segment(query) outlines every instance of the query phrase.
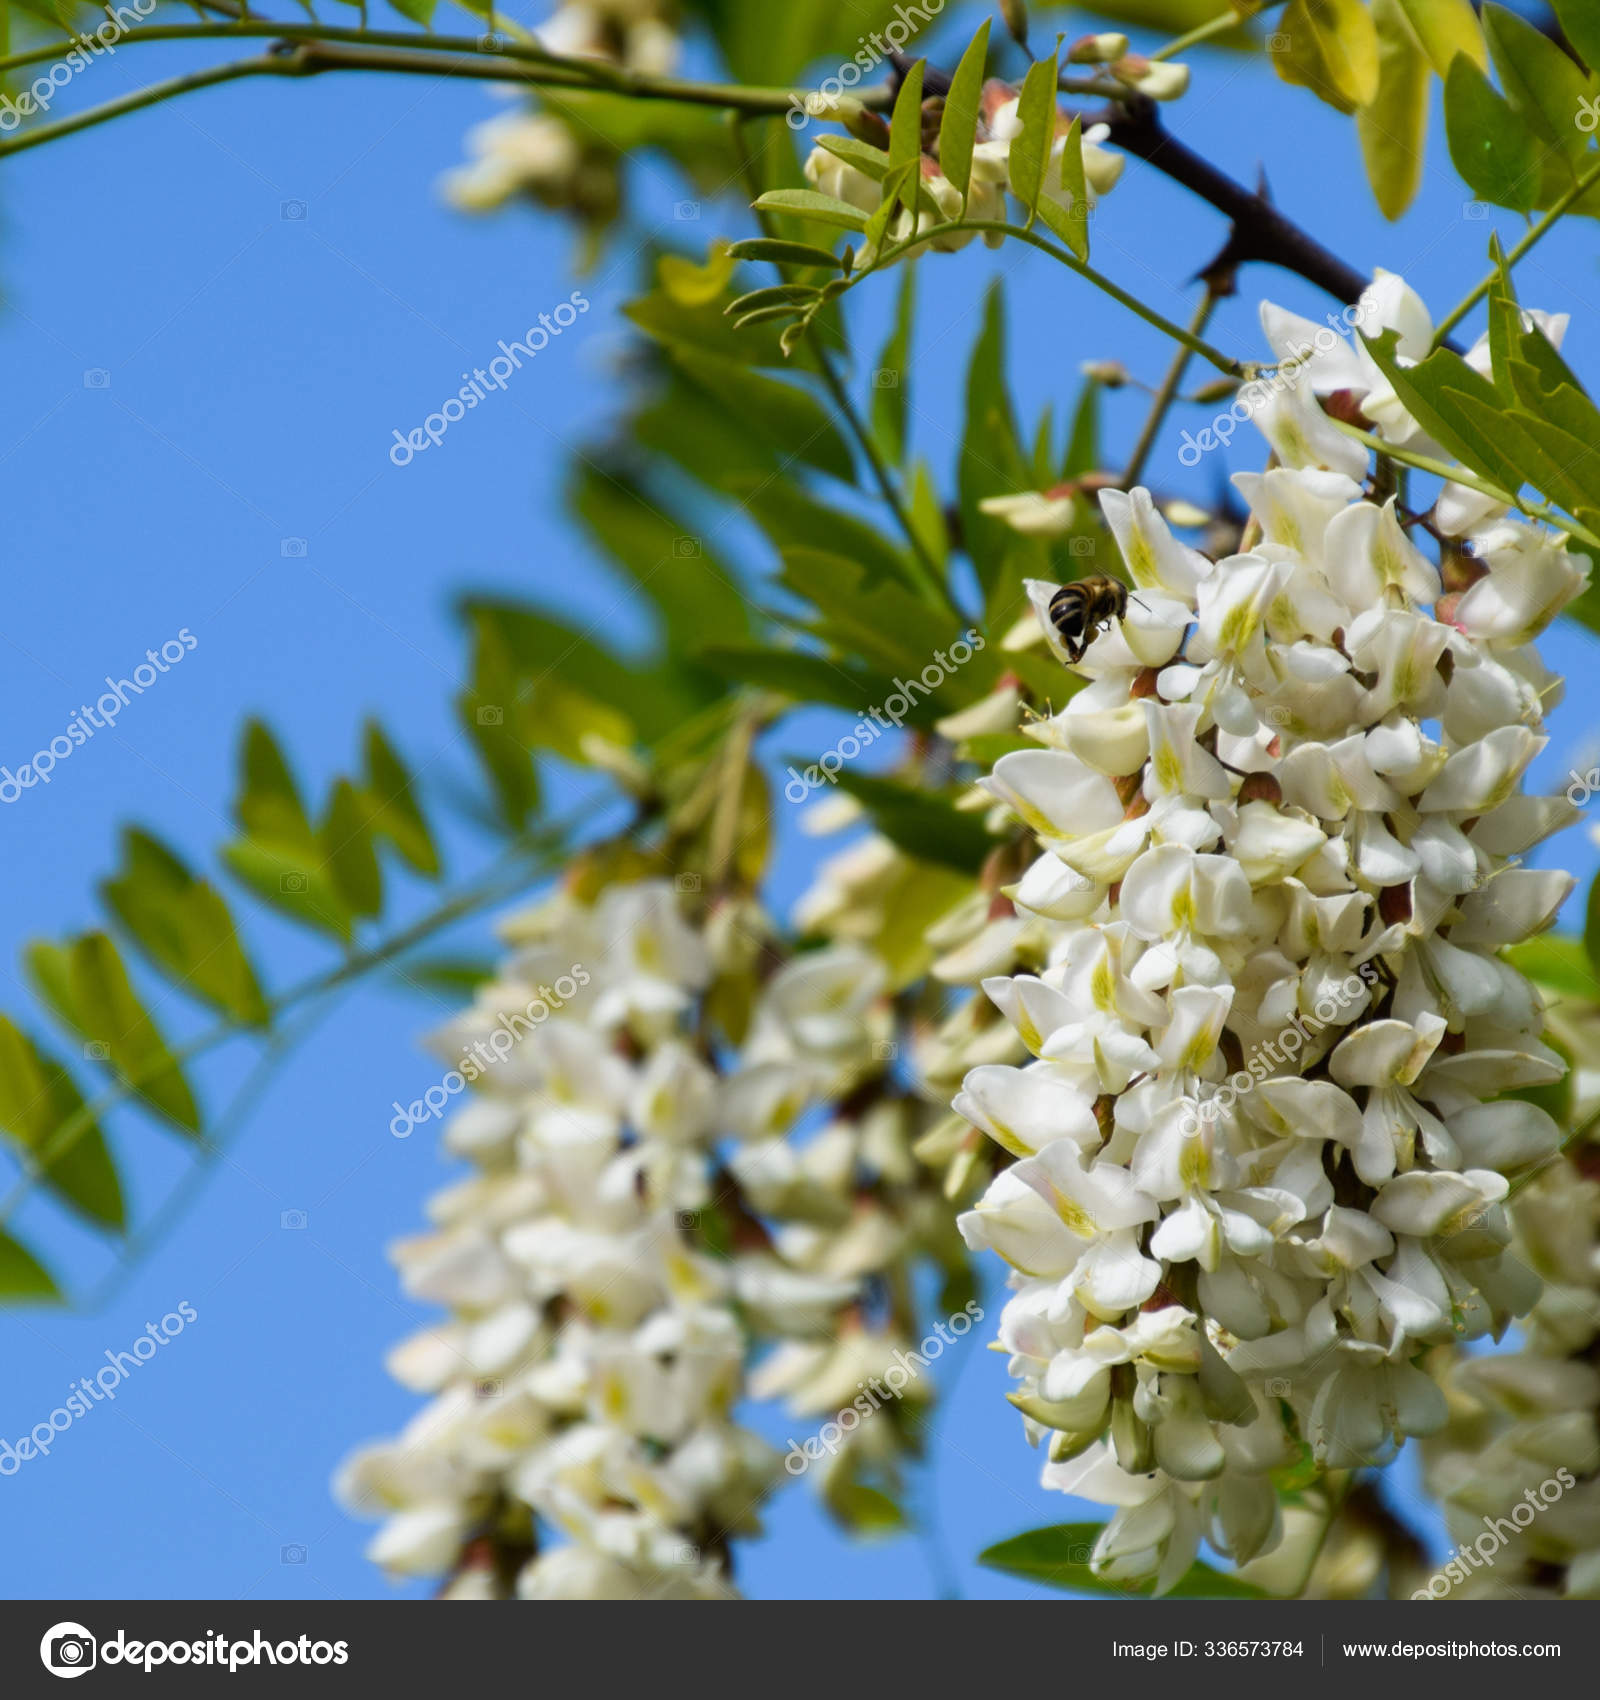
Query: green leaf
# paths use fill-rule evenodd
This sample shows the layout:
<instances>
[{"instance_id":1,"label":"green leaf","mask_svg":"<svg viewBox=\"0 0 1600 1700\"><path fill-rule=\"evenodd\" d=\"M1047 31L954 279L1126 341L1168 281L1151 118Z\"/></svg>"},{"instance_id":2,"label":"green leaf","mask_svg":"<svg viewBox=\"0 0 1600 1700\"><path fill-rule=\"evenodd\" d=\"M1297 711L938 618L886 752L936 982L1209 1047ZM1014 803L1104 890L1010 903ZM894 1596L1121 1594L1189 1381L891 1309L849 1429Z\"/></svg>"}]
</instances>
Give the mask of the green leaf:
<instances>
[{"instance_id":1,"label":"green leaf","mask_svg":"<svg viewBox=\"0 0 1600 1700\"><path fill-rule=\"evenodd\" d=\"M444 993L457 1002L469 998L481 986L493 981L502 970L492 958L441 957L408 957L392 965L393 978L407 989L434 994Z\"/></svg>"},{"instance_id":2,"label":"green leaf","mask_svg":"<svg viewBox=\"0 0 1600 1700\"><path fill-rule=\"evenodd\" d=\"M1096 380L1088 380L1081 391L1070 434L1066 456L1062 468L1062 481L1070 481L1100 467L1099 431L1099 401L1101 386Z\"/></svg>"},{"instance_id":3,"label":"green leaf","mask_svg":"<svg viewBox=\"0 0 1600 1700\"><path fill-rule=\"evenodd\" d=\"M1483 28L1504 94L1532 137L1541 174L1537 205L1549 206L1575 182L1590 141L1575 121L1595 85L1558 45L1513 12L1493 3L1483 6Z\"/></svg>"},{"instance_id":4,"label":"green leaf","mask_svg":"<svg viewBox=\"0 0 1600 1700\"><path fill-rule=\"evenodd\" d=\"M8 1233L0 1230L0 1300L15 1302L58 1299L60 1294L55 1282L49 1273L30 1251Z\"/></svg>"},{"instance_id":5,"label":"green leaf","mask_svg":"<svg viewBox=\"0 0 1600 1700\"><path fill-rule=\"evenodd\" d=\"M1021 442L1006 379L1006 329L1003 293L997 281L987 296L981 329L972 351L967 374L965 423L958 465L958 490L964 543L984 593L986 610L993 624L995 599L1008 603L1024 577L1047 577L1048 553L1040 540L1019 535L980 508L983 498L1029 489L1031 482L1030 458Z\"/></svg>"},{"instance_id":6,"label":"green leaf","mask_svg":"<svg viewBox=\"0 0 1600 1700\"><path fill-rule=\"evenodd\" d=\"M913 184L919 181L922 150L922 114L921 107L925 62L919 59L906 70L896 100L892 117L886 176L902 169L907 170L908 181ZM908 211L916 215L916 192L913 188L909 193L902 189L901 194Z\"/></svg>"},{"instance_id":7,"label":"green leaf","mask_svg":"<svg viewBox=\"0 0 1600 1700\"><path fill-rule=\"evenodd\" d=\"M1494 90L1483 73L1463 54L1453 60L1445 84L1445 113L1447 138L1453 165L1477 198L1518 211L1529 212L1538 203L1541 177L1535 139L1506 100Z\"/></svg>"},{"instance_id":8,"label":"green leaf","mask_svg":"<svg viewBox=\"0 0 1600 1700\"><path fill-rule=\"evenodd\" d=\"M1309 88L1324 101L1347 113L1370 103L1378 91L1379 55L1376 28L1361 0L1292 0L1273 32L1269 45L1276 70L1285 81Z\"/></svg>"},{"instance_id":9,"label":"green leaf","mask_svg":"<svg viewBox=\"0 0 1600 1700\"><path fill-rule=\"evenodd\" d=\"M103 899L148 960L179 983L185 991L248 1026L266 1025L270 1015L257 978L241 944L228 905L214 885L195 876L176 854L152 836L131 826L122 833L122 870L101 885Z\"/></svg>"},{"instance_id":10,"label":"green leaf","mask_svg":"<svg viewBox=\"0 0 1600 1700\"><path fill-rule=\"evenodd\" d=\"M1600 877L1591 882L1586 904L1585 919L1582 941L1590 965L1596 974L1600 974Z\"/></svg>"},{"instance_id":11,"label":"green leaf","mask_svg":"<svg viewBox=\"0 0 1600 1700\"><path fill-rule=\"evenodd\" d=\"M412 777L376 720L367 720L364 733L364 752L366 768L365 794L372 833L387 842L402 859L417 872L433 879L441 873L441 860L434 838L418 803Z\"/></svg>"},{"instance_id":12,"label":"green leaf","mask_svg":"<svg viewBox=\"0 0 1600 1700\"><path fill-rule=\"evenodd\" d=\"M1028 69L1018 101L1017 114L1020 130L1010 144L1008 167L1010 186L1026 212L1026 223L1030 227L1036 215L1056 134L1057 115L1056 88L1058 74L1057 57L1053 52L1048 60L1037 61Z\"/></svg>"},{"instance_id":13,"label":"green leaf","mask_svg":"<svg viewBox=\"0 0 1600 1700\"><path fill-rule=\"evenodd\" d=\"M429 25L436 8L437 0L389 0L390 5L403 16L425 28Z\"/></svg>"},{"instance_id":14,"label":"green leaf","mask_svg":"<svg viewBox=\"0 0 1600 1700\"><path fill-rule=\"evenodd\" d=\"M857 656L887 674L916 674L931 666L951 672L935 658L962 636L948 617L901 584L890 580L869 581L860 563L835 538L832 548L785 546L780 583L817 609L809 629L844 655ZM918 694L918 708L910 718L928 721L973 701L997 674L1000 664L988 649L979 649L963 664L960 684L939 681L928 695Z\"/></svg>"},{"instance_id":15,"label":"green leaf","mask_svg":"<svg viewBox=\"0 0 1600 1700\"><path fill-rule=\"evenodd\" d=\"M880 832L905 853L920 861L970 875L978 874L996 844L979 816L959 811L953 800L917 787L844 767L837 774L838 785L864 805Z\"/></svg>"},{"instance_id":16,"label":"green leaf","mask_svg":"<svg viewBox=\"0 0 1600 1700\"><path fill-rule=\"evenodd\" d=\"M1600 10L1595 7L1592 0L1554 0L1554 8L1563 31L1574 48L1592 72L1600 72Z\"/></svg>"},{"instance_id":17,"label":"green leaf","mask_svg":"<svg viewBox=\"0 0 1600 1700\"><path fill-rule=\"evenodd\" d=\"M1088 1556L1104 1527L1098 1523L1076 1523L1039 1528L993 1546L979 1554L979 1564L1027 1580L1070 1591L1121 1597L1132 1597L1136 1591L1095 1575L1089 1567ZM1181 1598L1265 1600L1274 1597L1243 1581L1197 1562L1164 1598Z\"/></svg>"},{"instance_id":18,"label":"green leaf","mask_svg":"<svg viewBox=\"0 0 1600 1700\"><path fill-rule=\"evenodd\" d=\"M747 430L768 442L779 452L848 482L854 479L854 457L830 410L818 398L797 384L770 377L700 349L670 343L667 350L685 377L737 417Z\"/></svg>"},{"instance_id":19,"label":"green leaf","mask_svg":"<svg viewBox=\"0 0 1600 1700\"><path fill-rule=\"evenodd\" d=\"M754 203L756 210L788 214L800 218L859 232L865 229L868 217L861 210L845 202L812 190L781 189L764 192Z\"/></svg>"},{"instance_id":20,"label":"green leaf","mask_svg":"<svg viewBox=\"0 0 1600 1700\"><path fill-rule=\"evenodd\" d=\"M287 844L313 845L315 836L288 763L270 729L262 722L253 718L245 724L234 816L244 835Z\"/></svg>"},{"instance_id":21,"label":"green leaf","mask_svg":"<svg viewBox=\"0 0 1600 1700\"><path fill-rule=\"evenodd\" d=\"M891 465L902 465L906 451L907 390L910 372L910 347L915 309L915 283L918 269L907 264L902 270L894 327L879 357L872 379L871 416L874 435L885 457Z\"/></svg>"},{"instance_id":22,"label":"green leaf","mask_svg":"<svg viewBox=\"0 0 1600 1700\"><path fill-rule=\"evenodd\" d=\"M76 938L69 948L71 997L78 1030L91 1042L105 1046L112 1067L139 1098L187 1132L199 1133L200 1113L182 1071L130 982L114 942L103 932L90 932Z\"/></svg>"},{"instance_id":23,"label":"green leaf","mask_svg":"<svg viewBox=\"0 0 1600 1700\"><path fill-rule=\"evenodd\" d=\"M1552 932L1540 935L1504 950L1501 955L1513 968L1545 989L1559 995L1591 1002L1600 999L1600 963L1591 947L1600 945L1600 940L1594 937L1596 894L1591 886L1584 937Z\"/></svg>"},{"instance_id":24,"label":"green leaf","mask_svg":"<svg viewBox=\"0 0 1600 1700\"><path fill-rule=\"evenodd\" d=\"M1399 218L1414 200L1422 175L1430 89L1429 65L1400 9L1400 0L1373 0L1372 14L1379 40L1379 82L1374 101L1357 112L1357 127L1368 178L1381 211L1391 220Z\"/></svg>"},{"instance_id":25,"label":"green leaf","mask_svg":"<svg viewBox=\"0 0 1600 1700\"><path fill-rule=\"evenodd\" d=\"M751 628L750 605L739 588L738 569L712 549L688 521L678 516L641 482L620 468L605 467L584 456L576 463L568 494L570 506L596 543L653 607L670 648L679 655L710 643L731 641L747 636Z\"/></svg>"},{"instance_id":26,"label":"green leaf","mask_svg":"<svg viewBox=\"0 0 1600 1700\"><path fill-rule=\"evenodd\" d=\"M1089 240L1088 233L1090 206L1083 163L1080 117L1074 114L1063 149L1060 187L1071 196L1070 206L1064 206L1046 194L1038 200L1037 209L1040 220L1065 243L1075 257L1086 262L1089 256Z\"/></svg>"},{"instance_id":27,"label":"green leaf","mask_svg":"<svg viewBox=\"0 0 1600 1700\"><path fill-rule=\"evenodd\" d=\"M352 932L352 915L323 864L319 848L291 848L254 839L238 839L223 848L222 857L231 872L260 899L300 923L348 942Z\"/></svg>"},{"instance_id":28,"label":"green leaf","mask_svg":"<svg viewBox=\"0 0 1600 1700\"><path fill-rule=\"evenodd\" d=\"M1364 338L1369 353L1391 382L1404 407L1427 432L1473 470L1498 483L1508 495L1515 495L1525 480L1514 459L1506 453L1504 432L1484 428L1461 403L1473 399L1501 415L1504 406L1492 384L1448 349L1438 349L1416 365L1401 367L1396 351L1398 333L1389 329L1379 339Z\"/></svg>"},{"instance_id":29,"label":"green leaf","mask_svg":"<svg viewBox=\"0 0 1600 1700\"><path fill-rule=\"evenodd\" d=\"M1487 68L1487 55L1482 33L1470 0L1397 0L1397 4L1434 71L1442 78L1446 76L1456 53L1465 53L1480 70Z\"/></svg>"},{"instance_id":30,"label":"green leaf","mask_svg":"<svg viewBox=\"0 0 1600 1700\"><path fill-rule=\"evenodd\" d=\"M742 240L733 244L728 252L733 258L754 262L766 262L836 270L841 269L839 258L828 250L797 242L762 237Z\"/></svg>"},{"instance_id":31,"label":"green leaf","mask_svg":"<svg viewBox=\"0 0 1600 1700\"><path fill-rule=\"evenodd\" d=\"M0 1127L20 1150L35 1155L44 1150L56 1132L83 1108L84 1100L70 1074L5 1017L0 1015ZM45 1168L44 1179L49 1188L94 1223L119 1229L125 1225L125 1207L118 1175L99 1126L91 1121Z\"/></svg>"},{"instance_id":32,"label":"green leaf","mask_svg":"<svg viewBox=\"0 0 1600 1700\"><path fill-rule=\"evenodd\" d=\"M375 853L366 803L351 781L341 778L336 782L319 836L325 866L346 907L356 916L372 917L381 913L383 903L381 870Z\"/></svg>"},{"instance_id":33,"label":"green leaf","mask_svg":"<svg viewBox=\"0 0 1600 1700\"><path fill-rule=\"evenodd\" d=\"M816 286L796 284L778 284L757 289L730 302L724 309L725 316L735 316L782 304L803 305L820 299L821 292Z\"/></svg>"},{"instance_id":34,"label":"green leaf","mask_svg":"<svg viewBox=\"0 0 1600 1700\"><path fill-rule=\"evenodd\" d=\"M991 20L986 16L963 54L946 95L939 131L939 157L941 173L965 198L968 193L984 77Z\"/></svg>"},{"instance_id":35,"label":"green leaf","mask_svg":"<svg viewBox=\"0 0 1600 1700\"><path fill-rule=\"evenodd\" d=\"M733 491L778 551L786 556L794 550L812 549L849 558L868 583L887 581L909 586L917 582L905 556L870 523L820 501L793 481L765 479L734 484Z\"/></svg>"},{"instance_id":36,"label":"green leaf","mask_svg":"<svg viewBox=\"0 0 1600 1700\"><path fill-rule=\"evenodd\" d=\"M857 664L804 651L752 647L714 646L700 652L699 659L732 680L772 690L801 703L817 703L858 710L884 699L894 687L882 676L864 670Z\"/></svg>"}]
</instances>

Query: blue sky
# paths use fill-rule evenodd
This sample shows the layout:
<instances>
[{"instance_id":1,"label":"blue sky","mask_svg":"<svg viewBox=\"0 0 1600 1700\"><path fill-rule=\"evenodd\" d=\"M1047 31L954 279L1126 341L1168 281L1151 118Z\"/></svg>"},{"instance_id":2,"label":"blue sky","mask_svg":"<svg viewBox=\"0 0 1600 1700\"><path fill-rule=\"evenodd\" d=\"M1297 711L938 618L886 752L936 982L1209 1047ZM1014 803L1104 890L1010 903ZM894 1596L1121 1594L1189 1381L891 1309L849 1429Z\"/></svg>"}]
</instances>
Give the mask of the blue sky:
<instances>
[{"instance_id":1,"label":"blue sky","mask_svg":"<svg viewBox=\"0 0 1600 1700\"><path fill-rule=\"evenodd\" d=\"M628 634L638 617L560 511L567 456L615 412L634 244L624 240L586 281L571 275L572 240L558 220L520 211L481 223L450 213L435 191L467 128L496 109L483 86L411 79L327 78L234 84L7 161L0 243L0 363L8 388L0 435L13 564L0 626L0 764L15 767L152 648L188 627L199 642L179 666L0 818L13 897L0 922L0 988L13 1013L28 1001L16 962L25 941L85 927L121 823L142 821L201 864L224 837L238 727L249 713L268 716L313 790L354 759L362 717L379 713L442 810L470 770L450 713L465 654L449 603L465 585L544 598ZM349 1446L399 1427L416 1403L383 1376L381 1353L422 1319L398 1294L382 1247L419 1223L422 1200L447 1174L426 1137L390 1138L389 1109L438 1078L417 1037L443 1012L388 984L355 990L273 1077L233 1144L151 1248L89 1314L7 1313L0 1436L22 1434L114 1351L186 1300L198 1319L39 1458L1 1482L0 1592L13 1597L384 1597L395 1591L360 1556L368 1532L334 1507L327 1478ZM1385 227L1363 185L1352 126L1255 64L1208 58L1174 120L1184 136L1240 177L1271 159L1276 197L1355 264L1401 270L1441 312L1481 273L1490 224L1467 205L1436 138L1425 193L1399 226ZM1015 378L1025 419L1071 396L1082 359L1116 357L1153 382L1167 359L1158 337L1036 256L980 249L924 262L913 418L918 443L942 471L952 465L961 374L987 277L1010 278ZM1004 1360L983 1350L975 1329L919 1498L940 1503L947 1559L970 1594L1028 1593L971 1566L977 1548L1033 1525L1088 1514L1036 1488L1036 1466L1002 1400ZM780 1499L741 1573L755 1595L919 1596L934 1584L926 1541L853 1548L832 1535L804 1486ZM1094 223L1097 263L1173 318L1188 317L1191 274L1221 243L1217 216L1134 163ZM397 470L386 450L486 358L581 283L594 309L430 453ZM1524 301L1575 313L1569 349L1580 372L1596 374L1595 232L1588 223L1557 233L1521 271ZM164 1208L191 1170L177 1139L132 1116L110 1124L138 1223ZM1548 777L1585 753L1596 701L1590 640L1563 631L1546 652L1575 678L1543 768ZM1244 355L1262 353L1253 310L1261 292L1319 317L1330 306L1303 284L1256 268L1214 324L1213 340ZM686 192L667 170L645 162L632 182L637 224L696 237L744 229L736 209L674 219ZM203 58L151 45L97 63L61 99L67 110ZM252 948L277 987L328 963L321 946L252 909ZM89 1287L109 1266L92 1239L30 1204L21 1225ZM1175 457L1181 415L1152 458L1152 482L1210 495L1214 461L1186 474ZM791 901L814 854L785 817L774 903ZM196 1068L208 1104L225 1102L249 1063L241 1050ZM454 874L482 865L490 846L465 825L448 835ZM1139 395L1125 391L1109 411L1124 449L1142 417ZM889 290L863 303L859 347L880 343ZM783 748L826 747L833 735L821 717L785 734ZM197 1024L174 998L159 1013L181 1035ZM978 14L952 6L943 35L958 38ZM1587 874L1594 857L1576 834L1566 852ZM769 1412L760 1425L781 1444L792 1426ZM396 915L425 906L421 886L402 895Z\"/></svg>"}]
</instances>

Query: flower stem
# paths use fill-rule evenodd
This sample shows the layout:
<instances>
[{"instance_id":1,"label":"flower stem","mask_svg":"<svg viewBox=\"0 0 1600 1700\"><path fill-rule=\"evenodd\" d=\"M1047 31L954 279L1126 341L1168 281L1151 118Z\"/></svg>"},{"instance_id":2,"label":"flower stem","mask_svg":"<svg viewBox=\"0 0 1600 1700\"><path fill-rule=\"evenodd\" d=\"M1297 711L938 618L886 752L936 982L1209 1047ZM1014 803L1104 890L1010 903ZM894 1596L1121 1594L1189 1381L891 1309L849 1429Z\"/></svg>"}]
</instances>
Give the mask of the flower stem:
<instances>
[{"instance_id":1,"label":"flower stem","mask_svg":"<svg viewBox=\"0 0 1600 1700\"><path fill-rule=\"evenodd\" d=\"M1059 261L1150 325L1228 375L1243 378L1255 376L1256 367L1226 355L1190 331L1165 318L1091 266L1028 229L997 220L960 220L940 224L920 231L894 249L880 255L874 264L850 279L850 286L916 249L934 241L967 232L991 232L1020 240Z\"/></svg>"}]
</instances>

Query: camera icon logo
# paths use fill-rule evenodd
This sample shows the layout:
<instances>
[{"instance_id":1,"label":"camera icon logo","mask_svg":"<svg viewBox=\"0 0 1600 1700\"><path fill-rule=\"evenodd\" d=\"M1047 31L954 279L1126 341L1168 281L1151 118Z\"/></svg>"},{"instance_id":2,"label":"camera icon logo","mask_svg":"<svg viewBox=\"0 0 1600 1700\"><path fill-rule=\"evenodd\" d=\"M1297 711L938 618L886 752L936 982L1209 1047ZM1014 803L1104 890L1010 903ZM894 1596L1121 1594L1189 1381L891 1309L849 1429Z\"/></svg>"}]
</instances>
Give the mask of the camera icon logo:
<instances>
[{"instance_id":1,"label":"camera icon logo","mask_svg":"<svg viewBox=\"0 0 1600 1700\"><path fill-rule=\"evenodd\" d=\"M479 726L499 726L503 724L504 718L503 708L498 705L481 705L476 712L476 721Z\"/></svg>"},{"instance_id":2,"label":"camera icon logo","mask_svg":"<svg viewBox=\"0 0 1600 1700\"><path fill-rule=\"evenodd\" d=\"M90 389L108 389L111 385L111 375L108 369L100 368L92 368L84 370L83 379L84 387Z\"/></svg>"},{"instance_id":3,"label":"camera icon logo","mask_svg":"<svg viewBox=\"0 0 1600 1700\"><path fill-rule=\"evenodd\" d=\"M674 539L673 546L673 555L678 558L692 558L699 557L702 552L700 539L693 536L679 536Z\"/></svg>"},{"instance_id":4,"label":"camera icon logo","mask_svg":"<svg viewBox=\"0 0 1600 1700\"><path fill-rule=\"evenodd\" d=\"M882 389L897 389L899 385L899 371L894 368L877 368L873 374L873 383L875 388Z\"/></svg>"},{"instance_id":5,"label":"camera icon logo","mask_svg":"<svg viewBox=\"0 0 1600 1700\"><path fill-rule=\"evenodd\" d=\"M104 1041L89 1041L83 1045L84 1059L92 1061L103 1061L109 1058L109 1047Z\"/></svg>"},{"instance_id":6,"label":"camera icon logo","mask_svg":"<svg viewBox=\"0 0 1600 1700\"><path fill-rule=\"evenodd\" d=\"M285 894L302 894L307 891L308 881L305 873L297 871L289 871L281 874L279 883L281 892Z\"/></svg>"},{"instance_id":7,"label":"camera icon logo","mask_svg":"<svg viewBox=\"0 0 1600 1700\"><path fill-rule=\"evenodd\" d=\"M681 221L697 221L700 216L700 203L696 201L681 201L674 204L673 215L674 219Z\"/></svg>"},{"instance_id":8,"label":"camera icon logo","mask_svg":"<svg viewBox=\"0 0 1600 1700\"><path fill-rule=\"evenodd\" d=\"M307 1561L307 1550L304 1545L297 1543L292 1543L280 1547L280 1563L287 1565L304 1565Z\"/></svg>"},{"instance_id":9,"label":"camera icon logo","mask_svg":"<svg viewBox=\"0 0 1600 1700\"><path fill-rule=\"evenodd\" d=\"M64 1678L74 1678L95 1667L97 1660L97 1644L92 1634L83 1625L72 1622L63 1622L55 1625L45 1632L40 1644L41 1661L52 1674Z\"/></svg>"},{"instance_id":10,"label":"camera icon logo","mask_svg":"<svg viewBox=\"0 0 1600 1700\"><path fill-rule=\"evenodd\" d=\"M305 558L308 553L307 539L292 537L282 539L280 545L280 555L284 558Z\"/></svg>"},{"instance_id":11,"label":"camera icon logo","mask_svg":"<svg viewBox=\"0 0 1600 1700\"><path fill-rule=\"evenodd\" d=\"M301 200L286 200L280 203L280 216L285 221L305 221L307 217L307 203Z\"/></svg>"},{"instance_id":12,"label":"camera icon logo","mask_svg":"<svg viewBox=\"0 0 1600 1700\"><path fill-rule=\"evenodd\" d=\"M696 893L700 891L702 885L701 876L696 872L680 872L675 877L675 889L680 893Z\"/></svg>"},{"instance_id":13,"label":"camera icon logo","mask_svg":"<svg viewBox=\"0 0 1600 1700\"><path fill-rule=\"evenodd\" d=\"M1096 552L1096 538L1088 535L1073 536L1069 541L1069 553L1073 556L1078 557L1093 556Z\"/></svg>"},{"instance_id":14,"label":"camera icon logo","mask_svg":"<svg viewBox=\"0 0 1600 1700\"><path fill-rule=\"evenodd\" d=\"M297 1209L291 1209L281 1212L280 1219L280 1227L285 1230L303 1230L307 1227L308 1219L305 1211Z\"/></svg>"}]
</instances>

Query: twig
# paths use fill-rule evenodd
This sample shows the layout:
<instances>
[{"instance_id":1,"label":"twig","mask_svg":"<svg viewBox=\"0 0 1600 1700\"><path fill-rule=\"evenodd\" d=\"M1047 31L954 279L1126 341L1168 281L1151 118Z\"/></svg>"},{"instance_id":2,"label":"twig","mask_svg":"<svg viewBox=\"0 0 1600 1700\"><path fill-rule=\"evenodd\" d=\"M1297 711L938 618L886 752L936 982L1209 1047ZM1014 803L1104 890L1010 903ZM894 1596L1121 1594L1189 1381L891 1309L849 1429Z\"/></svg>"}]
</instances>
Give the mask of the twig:
<instances>
[{"instance_id":1,"label":"twig","mask_svg":"<svg viewBox=\"0 0 1600 1700\"><path fill-rule=\"evenodd\" d=\"M1234 227L1224 256L1236 264L1253 261L1273 264L1296 273L1347 304L1354 304L1371 281L1280 212L1265 195L1246 189L1166 130L1155 102L1136 94L1084 121L1107 124L1110 142L1162 172L1228 216Z\"/></svg>"}]
</instances>

